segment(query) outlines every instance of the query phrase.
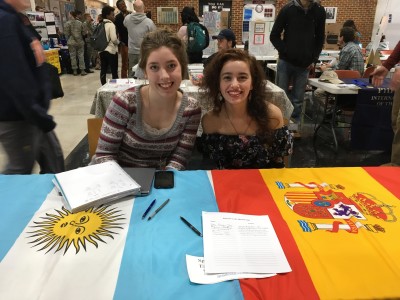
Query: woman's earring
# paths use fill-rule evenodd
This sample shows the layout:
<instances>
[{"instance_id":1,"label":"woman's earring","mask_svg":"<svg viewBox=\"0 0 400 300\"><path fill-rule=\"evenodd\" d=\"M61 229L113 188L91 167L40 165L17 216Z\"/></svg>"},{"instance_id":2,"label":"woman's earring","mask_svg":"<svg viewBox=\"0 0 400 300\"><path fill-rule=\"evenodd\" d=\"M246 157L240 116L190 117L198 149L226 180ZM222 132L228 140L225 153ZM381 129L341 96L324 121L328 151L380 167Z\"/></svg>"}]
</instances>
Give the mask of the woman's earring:
<instances>
[{"instance_id":1,"label":"woman's earring","mask_svg":"<svg viewBox=\"0 0 400 300\"><path fill-rule=\"evenodd\" d=\"M223 102L224 99L220 91L218 95L218 100L221 102Z\"/></svg>"}]
</instances>

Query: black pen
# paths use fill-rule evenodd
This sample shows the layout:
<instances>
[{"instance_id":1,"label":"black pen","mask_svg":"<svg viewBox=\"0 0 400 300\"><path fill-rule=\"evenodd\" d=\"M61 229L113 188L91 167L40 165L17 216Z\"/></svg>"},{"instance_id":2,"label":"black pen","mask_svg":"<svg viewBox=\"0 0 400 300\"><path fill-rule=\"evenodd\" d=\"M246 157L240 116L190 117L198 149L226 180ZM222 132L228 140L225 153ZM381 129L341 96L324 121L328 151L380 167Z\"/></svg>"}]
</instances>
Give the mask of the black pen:
<instances>
[{"instance_id":1,"label":"black pen","mask_svg":"<svg viewBox=\"0 0 400 300\"><path fill-rule=\"evenodd\" d=\"M154 205L156 201L156 199L154 199L144 213L142 217L142 219L144 219Z\"/></svg>"},{"instance_id":2,"label":"black pen","mask_svg":"<svg viewBox=\"0 0 400 300\"><path fill-rule=\"evenodd\" d=\"M198 230L190 223L184 218L181 216L180 215L180 219L190 228L198 235L201 237L202 237L202 233Z\"/></svg>"},{"instance_id":3,"label":"black pen","mask_svg":"<svg viewBox=\"0 0 400 300\"><path fill-rule=\"evenodd\" d=\"M154 213L148 218L148 221L152 219L170 200L171 199L167 199L165 202L160 205L160 207L158 207Z\"/></svg>"}]
</instances>

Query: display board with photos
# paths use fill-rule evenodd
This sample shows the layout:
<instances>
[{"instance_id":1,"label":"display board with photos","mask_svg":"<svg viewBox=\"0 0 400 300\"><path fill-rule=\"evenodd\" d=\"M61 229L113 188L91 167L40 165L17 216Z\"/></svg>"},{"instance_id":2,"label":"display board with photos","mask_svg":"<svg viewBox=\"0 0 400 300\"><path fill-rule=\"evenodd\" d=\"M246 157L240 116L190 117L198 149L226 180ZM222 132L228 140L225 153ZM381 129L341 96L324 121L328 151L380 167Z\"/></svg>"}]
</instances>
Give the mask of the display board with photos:
<instances>
[{"instance_id":1,"label":"display board with photos","mask_svg":"<svg viewBox=\"0 0 400 300\"><path fill-rule=\"evenodd\" d=\"M56 18L53 12L35 12L29 11L25 13L32 25L41 37L42 41L46 41L50 39L51 38L57 38Z\"/></svg>"}]
</instances>

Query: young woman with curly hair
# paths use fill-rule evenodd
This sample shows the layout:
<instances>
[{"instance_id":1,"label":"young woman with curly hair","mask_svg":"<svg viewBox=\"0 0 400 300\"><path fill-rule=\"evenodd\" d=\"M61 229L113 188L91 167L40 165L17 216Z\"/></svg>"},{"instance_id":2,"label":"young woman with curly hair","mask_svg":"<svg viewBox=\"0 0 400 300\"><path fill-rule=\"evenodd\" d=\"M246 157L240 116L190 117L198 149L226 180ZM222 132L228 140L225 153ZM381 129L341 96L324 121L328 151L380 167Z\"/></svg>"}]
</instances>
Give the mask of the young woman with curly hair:
<instances>
[{"instance_id":1,"label":"young woman with curly hair","mask_svg":"<svg viewBox=\"0 0 400 300\"><path fill-rule=\"evenodd\" d=\"M279 168L284 167L283 157L291 153L292 149L292 137L288 129L284 124L281 110L273 104L268 102L266 94L266 84L264 72L254 57L239 49L231 49L220 52L216 55L210 64L206 67L202 84L203 97L213 102L213 109L204 115L202 119L203 134L201 138L201 148L204 156L213 160L217 168L231 169L238 168Z\"/></svg>"}]
</instances>

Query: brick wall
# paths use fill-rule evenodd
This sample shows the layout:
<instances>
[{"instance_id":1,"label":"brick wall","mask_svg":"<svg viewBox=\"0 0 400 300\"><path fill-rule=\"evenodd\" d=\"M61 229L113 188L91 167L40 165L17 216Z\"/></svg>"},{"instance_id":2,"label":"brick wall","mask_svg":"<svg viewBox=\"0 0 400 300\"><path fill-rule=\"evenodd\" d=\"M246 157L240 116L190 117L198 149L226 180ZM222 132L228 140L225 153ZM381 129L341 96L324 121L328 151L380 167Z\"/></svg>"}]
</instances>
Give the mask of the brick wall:
<instances>
[{"instance_id":1,"label":"brick wall","mask_svg":"<svg viewBox=\"0 0 400 300\"><path fill-rule=\"evenodd\" d=\"M338 11L336 23L342 24L345 20L350 19L354 20L359 32L362 34L361 42L365 47L370 40L374 22L375 12L378 0L321 0L321 4L326 7L337 7ZM178 7L180 12L184 6L194 6L197 14L199 11L199 0L145 0L146 10L150 10L152 13L152 18L157 26L162 26L156 23L157 19L157 7L163 6L166 7ZM232 29L236 34L238 42L241 43L242 19L244 0L232 0L232 17L231 21ZM276 0L276 8L278 13L282 6L286 4L288 0ZM178 25L170 25L168 26L177 32L179 28L182 25L180 19Z\"/></svg>"},{"instance_id":2,"label":"brick wall","mask_svg":"<svg viewBox=\"0 0 400 300\"><path fill-rule=\"evenodd\" d=\"M377 4L377 0L350 0L352 1L344 0L324 0L322 4L327 7L331 6L334 7L338 7L338 10L336 22L339 24L343 24L343 22L349 19L355 20L354 21L358 30L361 34L361 41L364 48L369 43L371 39L371 35L374 23L375 13Z\"/></svg>"}]
</instances>

